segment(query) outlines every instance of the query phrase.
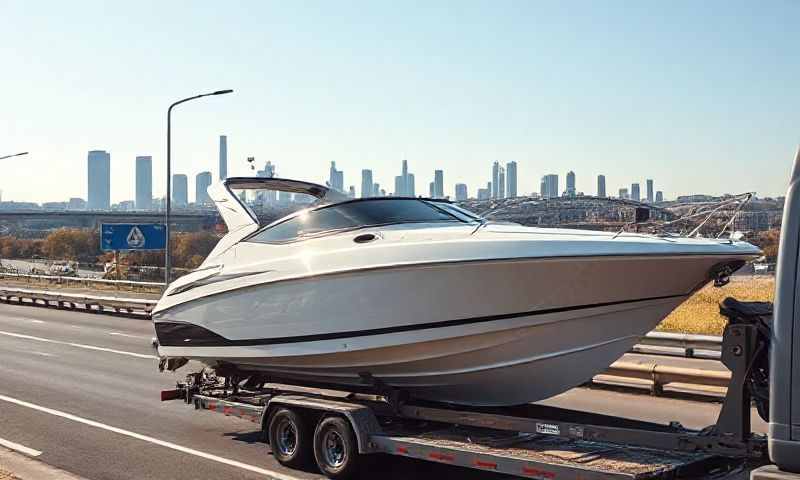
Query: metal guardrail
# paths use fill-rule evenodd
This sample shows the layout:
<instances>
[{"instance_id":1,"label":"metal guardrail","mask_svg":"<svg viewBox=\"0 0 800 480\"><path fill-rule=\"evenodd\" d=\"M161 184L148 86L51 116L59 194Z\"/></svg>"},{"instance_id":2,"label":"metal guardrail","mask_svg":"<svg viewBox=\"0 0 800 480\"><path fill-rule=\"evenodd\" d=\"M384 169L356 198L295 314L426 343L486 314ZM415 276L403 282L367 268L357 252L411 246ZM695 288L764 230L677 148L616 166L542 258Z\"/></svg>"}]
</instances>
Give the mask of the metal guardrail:
<instances>
[{"instance_id":1,"label":"metal guardrail","mask_svg":"<svg viewBox=\"0 0 800 480\"><path fill-rule=\"evenodd\" d=\"M89 295L81 293L71 293L4 287L0 287L0 302L8 303L29 304L48 306L59 308L74 309L96 312L108 312L126 314L138 316L149 316L149 313L155 305L157 301L148 299L128 298L115 296Z\"/></svg>"},{"instance_id":2,"label":"metal guardrail","mask_svg":"<svg viewBox=\"0 0 800 480\"><path fill-rule=\"evenodd\" d=\"M649 382L649 389L653 395L663 395L664 387L670 385L679 386L682 391L704 394L720 394L722 388L727 388L730 382L731 375L729 371L700 369L669 366L652 363L643 364L631 362L619 361L613 364L602 374L594 379L593 383L615 383L614 378L625 381L636 380Z\"/></svg>"},{"instance_id":3,"label":"metal guardrail","mask_svg":"<svg viewBox=\"0 0 800 480\"><path fill-rule=\"evenodd\" d=\"M64 276L28 274L5 272L0 272L0 279L7 279L23 281L29 284L37 283L42 284L76 285L88 288L95 286L102 286L120 289L125 288L132 291L141 290L163 290L164 286L164 282L143 282L137 281L115 280Z\"/></svg>"},{"instance_id":4,"label":"metal guardrail","mask_svg":"<svg viewBox=\"0 0 800 480\"><path fill-rule=\"evenodd\" d=\"M719 359L722 346L722 336L686 334L663 332L649 332L631 351L639 353L679 355L689 358L704 358Z\"/></svg>"}]
</instances>

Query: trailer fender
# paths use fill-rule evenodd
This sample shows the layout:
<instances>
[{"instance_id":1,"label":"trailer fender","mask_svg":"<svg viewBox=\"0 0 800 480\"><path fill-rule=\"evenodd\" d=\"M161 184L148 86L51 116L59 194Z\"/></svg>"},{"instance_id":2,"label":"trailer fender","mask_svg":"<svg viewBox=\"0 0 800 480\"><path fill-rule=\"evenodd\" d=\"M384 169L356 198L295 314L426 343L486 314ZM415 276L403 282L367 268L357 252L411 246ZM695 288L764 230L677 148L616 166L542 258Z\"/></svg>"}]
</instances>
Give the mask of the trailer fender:
<instances>
[{"instance_id":1,"label":"trailer fender","mask_svg":"<svg viewBox=\"0 0 800 480\"><path fill-rule=\"evenodd\" d=\"M277 395L268 401L262 417L262 423L268 421L272 411L278 406L300 408L322 413L333 413L343 417L349 421L355 433L358 445L359 453L364 454L378 452L377 446L371 441L372 436L382 434L382 429L376 417L370 408L356 403L297 395Z\"/></svg>"}]
</instances>

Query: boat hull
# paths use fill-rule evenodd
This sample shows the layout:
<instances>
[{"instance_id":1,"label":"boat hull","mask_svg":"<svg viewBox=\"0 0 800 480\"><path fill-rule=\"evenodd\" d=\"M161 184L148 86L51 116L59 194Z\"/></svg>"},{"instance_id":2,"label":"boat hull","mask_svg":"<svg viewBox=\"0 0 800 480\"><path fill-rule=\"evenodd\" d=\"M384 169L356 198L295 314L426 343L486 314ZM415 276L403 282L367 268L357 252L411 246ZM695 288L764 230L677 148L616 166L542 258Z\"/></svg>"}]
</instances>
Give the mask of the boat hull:
<instances>
[{"instance_id":1,"label":"boat hull","mask_svg":"<svg viewBox=\"0 0 800 480\"><path fill-rule=\"evenodd\" d=\"M224 363L245 371L262 372L280 377L347 387L362 384L365 373L416 398L473 405L513 405L547 398L587 381L616 360L708 279L716 265L740 261L734 255L640 255L556 258L531 258L496 261L454 262L360 270L289 279L229 291L177 305L154 315L162 356L195 359L213 365ZM204 338L190 336L197 331L210 333Z\"/></svg>"}]
</instances>

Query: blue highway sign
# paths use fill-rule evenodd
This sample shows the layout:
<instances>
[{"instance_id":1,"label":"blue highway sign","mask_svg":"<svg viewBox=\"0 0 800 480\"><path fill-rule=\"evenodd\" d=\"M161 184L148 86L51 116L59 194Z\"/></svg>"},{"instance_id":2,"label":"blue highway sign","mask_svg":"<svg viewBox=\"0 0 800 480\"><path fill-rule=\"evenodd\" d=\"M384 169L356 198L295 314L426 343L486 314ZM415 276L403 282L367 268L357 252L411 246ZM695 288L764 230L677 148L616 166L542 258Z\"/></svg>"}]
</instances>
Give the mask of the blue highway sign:
<instances>
[{"instance_id":1,"label":"blue highway sign","mask_svg":"<svg viewBox=\"0 0 800 480\"><path fill-rule=\"evenodd\" d=\"M105 251L131 251L154 250L161 250L165 249L166 241L166 232L163 224L101 224L101 249Z\"/></svg>"}]
</instances>

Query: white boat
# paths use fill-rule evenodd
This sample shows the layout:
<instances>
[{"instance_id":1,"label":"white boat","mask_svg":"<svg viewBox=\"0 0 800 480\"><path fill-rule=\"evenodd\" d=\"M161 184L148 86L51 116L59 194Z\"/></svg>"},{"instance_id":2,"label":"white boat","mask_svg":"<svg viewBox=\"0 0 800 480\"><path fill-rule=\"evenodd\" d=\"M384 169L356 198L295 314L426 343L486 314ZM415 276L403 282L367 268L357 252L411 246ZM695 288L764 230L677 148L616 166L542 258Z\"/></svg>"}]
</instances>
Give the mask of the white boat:
<instances>
[{"instance_id":1,"label":"white boat","mask_svg":"<svg viewBox=\"0 0 800 480\"><path fill-rule=\"evenodd\" d=\"M249 375L352 388L370 382L394 388L416 398L474 405L509 405L541 400L583 383L615 361L683 301L709 281L727 276L760 253L756 247L741 241L663 237L640 234L526 227L514 224L492 224L445 201L393 197L350 199L321 186L292 180L234 178L208 189L230 230L199 268L171 284L153 312L161 357L171 360L194 359L243 378ZM261 227L255 214L234 194L234 190L259 188L308 194L317 198L317 204Z\"/></svg>"}]
</instances>

